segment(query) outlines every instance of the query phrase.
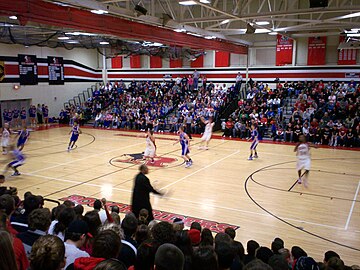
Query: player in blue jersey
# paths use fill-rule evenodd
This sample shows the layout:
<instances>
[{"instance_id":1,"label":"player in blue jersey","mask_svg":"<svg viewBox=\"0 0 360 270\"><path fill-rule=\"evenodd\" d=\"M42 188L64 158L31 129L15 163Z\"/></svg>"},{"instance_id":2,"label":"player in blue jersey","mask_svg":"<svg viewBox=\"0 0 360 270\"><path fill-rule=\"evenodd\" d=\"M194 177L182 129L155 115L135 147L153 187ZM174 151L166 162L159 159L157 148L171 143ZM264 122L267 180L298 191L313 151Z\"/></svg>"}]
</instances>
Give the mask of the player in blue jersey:
<instances>
[{"instance_id":1,"label":"player in blue jersey","mask_svg":"<svg viewBox=\"0 0 360 270\"><path fill-rule=\"evenodd\" d=\"M4 122L7 123L8 123L8 118L7 109L4 109L2 114L3 116Z\"/></svg>"},{"instance_id":2,"label":"player in blue jersey","mask_svg":"<svg viewBox=\"0 0 360 270\"><path fill-rule=\"evenodd\" d=\"M19 137L17 142L17 146L20 151L22 151L22 150L30 135L30 132L28 131L26 126L24 126L22 130L19 132L17 136Z\"/></svg>"},{"instance_id":3,"label":"player in blue jersey","mask_svg":"<svg viewBox=\"0 0 360 270\"><path fill-rule=\"evenodd\" d=\"M259 135L256 127L253 123L251 126L251 138L247 139L252 141L250 148L250 155L248 159L249 160L253 160L253 158L258 158L257 151L256 149L259 142L258 135Z\"/></svg>"},{"instance_id":4,"label":"player in blue jersey","mask_svg":"<svg viewBox=\"0 0 360 270\"><path fill-rule=\"evenodd\" d=\"M20 112L21 124L23 126L25 126L26 125L27 113L24 107L23 106Z\"/></svg>"},{"instance_id":5,"label":"player in blue jersey","mask_svg":"<svg viewBox=\"0 0 360 270\"><path fill-rule=\"evenodd\" d=\"M192 161L189 155L190 151L190 139L188 135L184 132L184 128L185 127L181 126L179 128L179 137L174 144L174 145L179 142L180 142L182 149L181 155L184 160L186 164L185 166L186 168L191 166L192 165Z\"/></svg>"},{"instance_id":6,"label":"player in blue jersey","mask_svg":"<svg viewBox=\"0 0 360 270\"><path fill-rule=\"evenodd\" d=\"M29 111L29 115L31 126L36 127L36 107L33 105L31 105L28 111Z\"/></svg>"},{"instance_id":7,"label":"player in blue jersey","mask_svg":"<svg viewBox=\"0 0 360 270\"><path fill-rule=\"evenodd\" d=\"M79 135L80 134L82 133L77 122L74 122L74 124L70 132L68 133L71 134L70 142L69 143L68 147L68 151L73 148L75 144L78 139Z\"/></svg>"},{"instance_id":8,"label":"player in blue jersey","mask_svg":"<svg viewBox=\"0 0 360 270\"><path fill-rule=\"evenodd\" d=\"M7 111L6 122L8 122L10 127L12 126L13 115L12 110L9 110Z\"/></svg>"},{"instance_id":9,"label":"player in blue jersey","mask_svg":"<svg viewBox=\"0 0 360 270\"><path fill-rule=\"evenodd\" d=\"M49 111L48 106L43 105L42 108L43 117L44 121L44 126L49 126L49 122L48 121L49 119L48 114L49 116Z\"/></svg>"},{"instance_id":10,"label":"player in blue jersey","mask_svg":"<svg viewBox=\"0 0 360 270\"><path fill-rule=\"evenodd\" d=\"M15 108L12 112L13 116L13 126L16 127L20 127L20 121L19 116L20 112L19 110Z\"/></svg>"},{"instance_id":11,"label":"player in blue jersey","mask_svg":"<svg viewBox=\"0 0 360 270\"><path fill-rule=\"evenodd\" d=\"M5 174L9 168L11 168L15 171L14 172L12 175L12 176L16 176L20 175L20 174L17 168L25 163L25 157L19 149L16 149L14 145L11 145L10 148L11 152L13 156L13 161L12 161L7 165L3 174Z\"/></svg>"}]
</instances>

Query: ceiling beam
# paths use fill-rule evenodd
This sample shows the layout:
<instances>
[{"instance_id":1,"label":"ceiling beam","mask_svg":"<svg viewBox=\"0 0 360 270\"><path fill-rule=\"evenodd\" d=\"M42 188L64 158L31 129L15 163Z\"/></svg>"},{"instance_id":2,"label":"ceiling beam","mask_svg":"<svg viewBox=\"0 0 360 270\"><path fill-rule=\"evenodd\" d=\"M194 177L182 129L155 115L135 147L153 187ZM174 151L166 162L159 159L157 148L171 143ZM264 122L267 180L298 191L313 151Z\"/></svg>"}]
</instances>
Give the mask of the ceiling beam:
<instances>
[{"instance_id":1,"label":"ceiling beam","mask_svg":"<svg viewBox=\"0 0 360 270\"><path fill-rule=\"evenodd\" d=\"M210 40L181 33L177 33L172 30L131 21L111 16L94 14L86 10L82 10L70 7L65 7L38 0L12 0L11 2L7 1L0 1L0 16L4 16L17 15L21 23L26 25L27 22L32 22L56 26L72 28L72 29L101 34L107 34L126 39L129 38L157 42L169 45L174 45L198 49L203 49L229 51L234 53L247 54L247 47L243 45L231 43L225 40Z\"/></svg>"},{"instance_id":2,"label":"ceiling beam","mask_svg":"<svg viewBox=\"0 0 360 270\"><path fill-rule=\"evenodd\" d=\"M223 15L223 16L227 16L228 19L232 18L232 21L240 20L244 21L252 19L266 18L271 17L295 15L299 15L323 13L348 13L358 11L360 11L360 5L336 7L318 8L297 9L291 10L282 10L269 12L253 13L243 14L237 15L226 12L219 9L206 4L204 4L196 0L193 0L198 4ZM195 21L199 19L192 20L188 19L181 22L183 23L190 23ZM276 18L271 18L274 19Z\"/></svg>"},{"instance_id":3,"label":"ceiling beam","mask_svg":"<svg viewBox=\"0 0 360 270\"><path fill-rule=\"evenodd\" d=\"M80 8L94 9L98 9L107 10L111 14L115 16L119 16L127 18L133 20L140 21L143 23L151 25L162 26L162 19L154 16L148 16L150 15L136 17L133 10L121 8L113 5L106 5L96 1L90 0L57 0ZM216 33L210 31L195 27L187 26L188 31L206 36L216 36ZM240 39L236 40L235 38L229 38L223 35L216 37L226 40L230 42L242 44L250 46L252 42ZM166 26L173 28L180 28L184 26L182 24L174 21L170 21ZM127 4L131 3L127 0ZM215 3L218 1L216 0Z\"/></svg>"}]
</instances>

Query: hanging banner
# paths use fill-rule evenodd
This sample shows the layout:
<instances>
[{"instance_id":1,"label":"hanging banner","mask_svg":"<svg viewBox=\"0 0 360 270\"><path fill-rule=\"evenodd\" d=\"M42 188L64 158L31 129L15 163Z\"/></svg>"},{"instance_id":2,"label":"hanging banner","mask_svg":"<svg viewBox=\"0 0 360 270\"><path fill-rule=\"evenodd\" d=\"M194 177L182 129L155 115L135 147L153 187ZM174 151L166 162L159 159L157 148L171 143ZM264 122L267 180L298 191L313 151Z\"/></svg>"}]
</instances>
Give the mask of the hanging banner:
<instances>
[{"instance_id":1,"label":"hanging banner","mask_svg":"<svg viewBox=\"0 0 360 270\"><path fill-rule=\"evenodd\" d=\"M338 53L338 65L356 65L357 51L356 49L340 49ZM340 36L339 39L339 44L343 42L345 42L345 36Z\"/></svg>"},{"instance_id":2,"label":"hanging banner","mask_svg":"<svg viewBox=\"0 0 360 270\"><path fill-rule=\"evenodd\" d=\"M181 68L182 66L182 58L177 58L179 59L170 59L170 68Z\"/></svg>"},{"instance_id":3,"label":"hanging banner","mask_svg":"<svg viewBox=\"0 0 360 270\"><path fill-rule=\"evenodd\" d=\"M307 60L308 65L325 65L326 61L326 41L327 41L326 37L309 37L308 42L308 62Z\"/></svg>"},{"instance_id":4,"label":"hanging banner","mask_svg":"<svg viewBox=\"0 0 360 270\"><path fill-rule=\"evenodd\" d=\"M279 34L277 36L276 55L276 66L284 66L282 65L292 64L293 44L293 39L290 38Z\"/></svg>"},{"instance_id":5,"label":"hanging banner","mask_svg":"<svg viewBox=\"0 0 360 270\"><path fill-rule=\"evenodd\" d=\"M159 56L150 56L150 68L162 68L162 58Z\"/></svg>"},{"instance_id":6,"label":"hanging banner","mask_svg":"<svg viewBox=\"0 0 360 270\"><path fill-rule=\"evenodd\" d=\"M191 68L202 68L204 65L204 56L202 55L198 57L193 61L192 60L190 64Z\"/></svg>"},{"instance_id":7,"label":"hanging banner","mask_svg":"<svg viewBox=\"0 0 360 270\"><path fill-rule=\"evenodd\" d=\"M111 68L122 68L123 66L122 56L118 56L111 58Z\"/></svg>"},{"instance_id":8,"label":"hanging banner","mask_svg":"<svg viewBox=\"0 0 360 270\"><path fill-rule=\"evenodd\" d=\"M49 56L47 57L48 63L48 69L49 81L49 85L63 85L64 83L64 70L63 57L55 57Z\"/></svg>"},{"instance_id":9,"label":"hanging banner","mask_svg":"<svg viewBox=\"0 0 360 270\"><path fill-rule=\"evenodd\" d=\"M215 51L215 67L229 67L230 65L230 54L229 52L221 51Z\"/></svg>"},{"instance_id":10,"label":"hanging banner","mask_svg":"<svg viewBox=\"0 0 360 270\"><path fill-rule=\"evenodd\" d=\"M5 75L5 69L4 62L2 61L0 61L0 82L4 79Z\"/></svg>"},{"instance_id":11,"label":"hanging banner","mask_svg":"<svg viewBox=\"0 0 360 270\"><path fill-rule=\"evenodd\" d=\"M36 55L26 55L20 54L18 55L19 69L20 85L37 85L38 83L37 59Z\"/></svg>"},{"instance_id":12,"label":"hanging banner","mask_svg":"<svg viewBox=\"0 0 360 270\"><path fill-rule=\"evenodd\" d=\"M141 68L141 56L139 55L131 55L130 58L130 68Z\"/></svg>"}]
</instances>

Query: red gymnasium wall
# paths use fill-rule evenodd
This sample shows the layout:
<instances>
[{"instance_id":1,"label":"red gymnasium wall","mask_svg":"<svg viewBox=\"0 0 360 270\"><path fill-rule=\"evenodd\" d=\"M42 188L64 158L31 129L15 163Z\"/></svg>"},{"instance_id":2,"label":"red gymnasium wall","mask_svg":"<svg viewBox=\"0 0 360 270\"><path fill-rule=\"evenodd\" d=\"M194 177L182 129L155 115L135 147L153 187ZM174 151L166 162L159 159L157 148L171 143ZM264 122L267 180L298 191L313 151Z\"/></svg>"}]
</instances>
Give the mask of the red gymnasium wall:
<instances>
[{"instance_id":1,"label":"red gymnasium wall","mask_svg":"<svg viewBox=\"0 0 360 270\"><path fill-rule=\"evenodd\" d=\"M360 76L360 70L355 66L322 66L324 67L305 66L287 67L273 67L259 68L253 67L249 68L249 77L256 81L268 82L269 83L274 82L274 78L280 78L281 81L314 80L334 81L337 80L342 81L359 80ZM194 68L179 68L157 69L151 68L153 69L139 69L135 70L127 69L120 69L122 70L112 69L108 70L108 78L110 81L114 81L122 79L125 81L138 80L167 80L171 78L175 79L179 76L182 77L193 73ZM207 81L229 83L233 83L238 72L245 78L246 70L244 67L231 67L227 68L197 68L201 76L205 75L207 77Z\"/></svg>"},{"instance_id":2,"label":"red gymnasium wall","mask_svg":"<svg viewBox=\"0 0 360 270\"><path fill-rule=\"evenodd\" d=\"M355 66L301 66L287 67L273 67L259 68L253 67L249 68L249 77L256 81L269 82L273 82L275 78L280 78L281 81L314 80L332 81L337 80L342 81L359 80L360 76L360 70ZM109 81L123 80L128 82L134 79L139 80L159 81L164 79L168 80L171 78L175 79L179 76L182 77L193 73L194 68L172 68L160 69L152 68L150 69L110 69L107 71ZM72 60L64 59L64 68L65 82L97 82L102 81L102 73L100 69L94 69ZM206 76L208 80L217 83L233 83L238 72L240 72L245 79L246 69L243 67L228 67L226 68L197 68L200 74ZM19 82L19 69L17 57L10 57L0 56L0 62L4 62L5 71L5 75L3 79L0 83L15 83ZM48 81L47 58L38 58L38 71L39 83Z\"/></svg>"},{"instance_id":3,"label":"red gymnasium wall","mask_svg":"<svg viewBox=\"0 0 360 270\"><path fill-rule=\"evenodd\" d=\"M95 69L92 68L72 60L68 60L64 59L64 76L65 82L91 82L102 81L102 74L101 70ZM0 60L4 65L4 72L5 74L3 79L0 83L19 83L19 65L17 57L0 56ZM38 73L39 83L44 82L48 82L48 63L46 58L37 58L37 67Z\"/></svg>"}]
</instances>

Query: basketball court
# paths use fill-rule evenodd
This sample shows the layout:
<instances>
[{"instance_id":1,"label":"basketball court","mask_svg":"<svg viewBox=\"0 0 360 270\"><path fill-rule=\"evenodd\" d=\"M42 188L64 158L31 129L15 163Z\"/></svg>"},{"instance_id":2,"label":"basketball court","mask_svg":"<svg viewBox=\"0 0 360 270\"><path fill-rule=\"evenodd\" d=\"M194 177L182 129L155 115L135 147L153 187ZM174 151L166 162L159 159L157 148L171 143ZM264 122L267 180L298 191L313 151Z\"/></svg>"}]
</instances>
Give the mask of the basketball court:
<instances>
[{"instance_id":1,"label":"basketball court","mask_svg":"<svg viewBox=\"0 0 360 270\"><path fill-rule=\"evenodd\" d=\"M328 250L336 250L348 265L357 264L360 253L360 201L359 190L360 186L359 151L324 148L312 149L312 167L308 189L295 183L297 176L295 167L296 161L293 145L259 143L258 150L260 158L252 161L247 160L250 142L219 138L211 141L209 150L198 150L200 139L195 137L191 144L191 156L194 162L193 167L185 168L180 153L180 144L173 145L177 137L173 135L156 134L157 156L155 164L148 164L150 171L149 177L155 188L168 192L164 199L152 195L152 207L157 210L155 216L162 220L170 219L175 216L182 216L189 223L194 220L201 220L205 227L211 228L214 232L223 230L226 226L233 226L236 230L236 239L246 245L247 240L254 239L262 245L269 246L272 239L278 237L284 239L286 247L297 245L301 246L318 261L322 261L324 252ZM140 133L111 130L84 128L74 150L67 152L70 127L42 129L33 133L23 151L27 158L27 163L20 168L21 177L7 177L6 186L17 186L21 198L26 190L53 200L64 200L68 198L85 205L90 204L94 198L106 197L109 201L120 205L123 213L129 210L133 180L142 161L137 160L145 148L145 140ZM6 159L1 156L1 163L5 166ZM47 207L55 207L49 203Z\"/></svg>"}]
</instances>

